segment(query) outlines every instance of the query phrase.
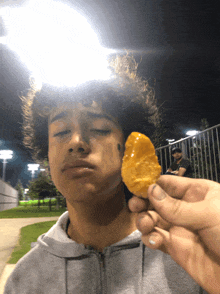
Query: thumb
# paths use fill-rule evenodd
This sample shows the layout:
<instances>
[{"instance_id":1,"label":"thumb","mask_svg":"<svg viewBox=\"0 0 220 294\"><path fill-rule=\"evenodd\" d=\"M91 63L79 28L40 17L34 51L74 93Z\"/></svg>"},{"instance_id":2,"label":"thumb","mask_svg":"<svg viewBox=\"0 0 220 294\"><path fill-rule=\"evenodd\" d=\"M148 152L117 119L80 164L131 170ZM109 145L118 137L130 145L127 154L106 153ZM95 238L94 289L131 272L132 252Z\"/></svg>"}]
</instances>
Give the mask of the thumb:
<instances>
[{"instance_id":1,"label":"thumb","mask_svg":"<svg viewBox=\"0 0 220 294\"><path fill-rule=\"evenodd\" d=\"M219 224L219 211L216 211L215 206L220 207L220 200L216 199L203 200L198 202L188 202L174 198L170 197L159 185L153 185L149 187L148 193L148 197L154 208L161 217L165 220L172 224L177 226L181 226L193 230L199 230L210 227L215 226L217 221ZM175 196L179 199L179 194Z\"/></svg>"}]
</instances>

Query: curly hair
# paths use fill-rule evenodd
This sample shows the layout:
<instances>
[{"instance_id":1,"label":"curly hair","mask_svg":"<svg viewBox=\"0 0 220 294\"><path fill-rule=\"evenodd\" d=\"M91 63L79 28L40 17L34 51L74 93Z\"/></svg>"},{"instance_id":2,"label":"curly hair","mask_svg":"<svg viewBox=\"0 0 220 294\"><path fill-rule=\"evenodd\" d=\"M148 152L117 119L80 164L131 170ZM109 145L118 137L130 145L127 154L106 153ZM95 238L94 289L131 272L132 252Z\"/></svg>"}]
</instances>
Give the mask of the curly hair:
<instances>
[{"instance_id":1,"label":"curly hair","mask_svg":"<svg viewBox=\"0 0 220 294\"><path fill-rule=\"evenodd\" d=\"M23 104L22 108L23 114L23 133L24 137L23 142L25 146L31 150L34 161L40 163L48 161L48 119L52 110L61 104L76 101L86 106L90 106L94 101L98 103L107 114L116 118L123 131L125 141L131 132L140 132L152 138L158 121L158 109L156 105L155 93L153 88L149 86L149 83L138 76L137 71L138 64L132 56L126 55L117 57L110 62L110 66L113 68L114 78L106 82L92 81L85 83L77 87L67 88L55 88L45 84L39 92L35 87L34 81L30 81L31 86L26 95L21 96ZM126 203L133 196L125 185L124 187Z\"/></svg>"},{"instance_id":2,"label":"curly hair","mask_svg":"<svg viewBox=\"0 0 220 294\"><path fill-rule=\"evenodd\" d=\"M127 56L118 57L111 61L110 66L114 68L115 77L111 80L106 82L92 81L85 83L77 87L60 88L52 87L48 85L44 85L41 91L37 91L33 82L26 96L21 96L23 104L22 108L23 114L23 123L22 127L24 139L23 140L24 145L31 150L33 159L37 162L41 162L47 158L48 146L48 118L51 110L57 107L59 103L63 103L75 101L80 102L84 105L91 105L94 100L102 106L103 110L117 119L122 129L126 140L129 134L134 131L143 133L151 137L157 123L158 110L156 103L154 89L149 86L148 82L141 79L137 74L137 64L133 57Z\"/></svg>"},{"instance_id":3,"label":"curly hair","mask_svg":"<svg viewBox=\"0 0 220 294\"><path fill-rule=\"evenodd\" d=\"M77 87L67 88L56 88L48 85L44 85L41 91L37 91L33 83L26 96L21 97L23 104L23 133L24 137L23 142L25 146L31 150L33 159L38 163L42 163L45 159L48 160L48 118L52 110L57 107L59 103L65 103L75 101L79 102L86 106L92 105L93 101L98 103L106 113L116 118L121 127L126 141L130 133L134 131L145 134L150 137L152 136L157 122L158 110L156 105L154 89L149 86L148 82L141 79L137 74L137 64L133 57L127 56L118 57L111 61L110 65L114 70L115 77L106 82L92 81L85 83Z\"/></svg>"}]
</instances>

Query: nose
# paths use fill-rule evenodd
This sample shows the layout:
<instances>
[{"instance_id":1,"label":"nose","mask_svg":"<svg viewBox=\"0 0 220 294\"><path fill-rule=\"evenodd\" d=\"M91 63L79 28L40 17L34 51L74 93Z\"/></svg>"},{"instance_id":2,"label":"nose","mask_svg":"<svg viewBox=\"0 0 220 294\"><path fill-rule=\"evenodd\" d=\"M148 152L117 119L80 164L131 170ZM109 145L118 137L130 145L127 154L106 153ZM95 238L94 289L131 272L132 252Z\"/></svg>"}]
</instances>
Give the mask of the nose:
<instances>
[{"instance_id":1,"label":"nose","mask_svg":"<svg viewBox=\"0 0 220 294\"><path fill-rule=\"evenodd\" d=\"M88 138L83 134L80 132L74 132L69 143L68 149L69 153L73 153L88 154L91 152L89 141L89 138Z\"/></svg>"}]
</instances>

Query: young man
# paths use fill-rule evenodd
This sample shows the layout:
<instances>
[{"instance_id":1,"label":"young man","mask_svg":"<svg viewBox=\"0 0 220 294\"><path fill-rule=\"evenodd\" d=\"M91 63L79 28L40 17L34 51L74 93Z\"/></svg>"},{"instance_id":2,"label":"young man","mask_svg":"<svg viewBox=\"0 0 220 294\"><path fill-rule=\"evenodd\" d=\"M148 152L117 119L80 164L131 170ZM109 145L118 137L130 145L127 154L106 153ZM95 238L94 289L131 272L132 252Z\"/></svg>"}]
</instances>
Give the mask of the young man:
<instances>
[{"instance_id":1,"label":"young man","mask_svg":"<svg viewBox=\"0 0 220 294\"><path fill-rule=\"evenodd\" d=\"M190 165L190 161L188 159L184 159L182 154L182 150L180 148L176 147L174 148L173 148L171 153L172 155L175 160L171 165L167 171L166 174L177 175L177 176L186 177L192 177L192 170Z\"/></svg>"},{"instance_id":2,"label":"young man","mask_svg":"<svg viewBox=\"0 0 220 294\"><path fill-rule=\"evenodd\" d=\"M22 258L9 278L4 293L14 293L18 294L31 293L156 293L207 293L196 283L201 281L195 278L196 282L170 257L171 253L160 238L163 232L158 235L155 226L168 229L172 226L157 215L155 211L148 212L148 201L141 202L134 198L130 205L132 212L127 205L128 199L132 196L123 183L121 177L121 169L125 140L132 131L137 131L151 135L153 126L149 123L149 113L153 111L146 102L146 95L135 93L133 89L122 91L109 84L102 84L93 82L71 91L54 90L48 91L44 90L27 100L24 106L25 118L24 128L26 141L35 151L35 158L45 158L47 154L47 147L52 180L58 189L66 199L68 211L61 216L56 224L49 231L38 238L38 245ZM140 211L145 221L136 222ZM48 123L48 147L46 137L46 127ZM154 249L158 248L167 251L170 255ZM148 236L150 232L154 239L150 242ZM166 188L163 179L160 185ZM168 187L172 188L172 179ZM144 243L141 238L143 233ZM46 110L42 111L44 105Z\"/></svg>"}]
</instances>

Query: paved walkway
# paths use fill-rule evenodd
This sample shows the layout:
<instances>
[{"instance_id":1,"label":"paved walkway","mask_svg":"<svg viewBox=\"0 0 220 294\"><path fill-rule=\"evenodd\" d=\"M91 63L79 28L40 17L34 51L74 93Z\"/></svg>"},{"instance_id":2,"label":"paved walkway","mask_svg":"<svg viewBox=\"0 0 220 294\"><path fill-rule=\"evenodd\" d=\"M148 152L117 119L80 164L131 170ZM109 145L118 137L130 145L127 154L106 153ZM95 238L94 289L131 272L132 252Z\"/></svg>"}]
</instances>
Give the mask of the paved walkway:
<instances>
[{"instance_id":1,"label":"paved walkway","mask_svg":"<svg viewBox=\"0 0 220 294\"><path fill-rule=\"evenodd\" d=\"M14 248L18 242L20 231L21 228L28 225L40 222L51 221L56 220L60 217L57 216L55 217L48 217L26 218L12 218L0 219L0 294L4 293L3 292L4 286L7 279L11 272L14 268L14 265L6 264Z\"/></svg>"}]
</instances>

